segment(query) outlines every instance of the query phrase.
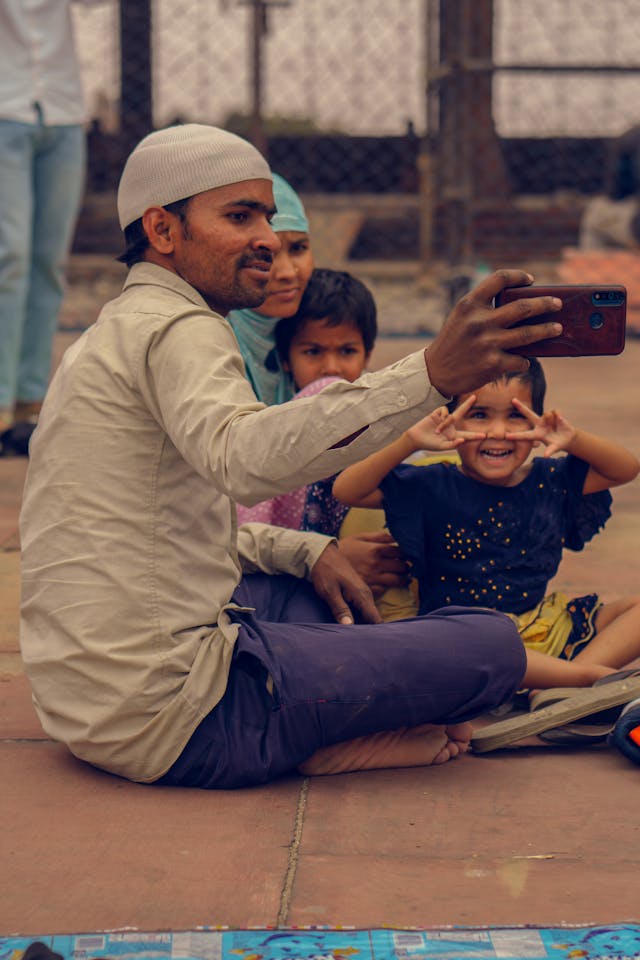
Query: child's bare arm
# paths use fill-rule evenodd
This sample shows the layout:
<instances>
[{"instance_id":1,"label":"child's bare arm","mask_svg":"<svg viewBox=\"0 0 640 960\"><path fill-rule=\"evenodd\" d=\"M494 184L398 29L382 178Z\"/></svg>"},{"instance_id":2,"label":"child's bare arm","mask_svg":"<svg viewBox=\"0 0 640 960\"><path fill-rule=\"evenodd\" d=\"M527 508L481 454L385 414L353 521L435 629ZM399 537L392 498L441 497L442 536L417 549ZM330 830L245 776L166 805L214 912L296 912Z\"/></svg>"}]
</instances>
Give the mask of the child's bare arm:
<instances>
[{"instance_id":1,"label":"child's bare arm","mask_svg":"<svg viewBox=\"0 0 640 960\"><path fill-rule=\"evenodd\" d=\"M614 441L580 430L576 430L572 441L567 448L567 452L589 463L590 467L585 479L583 494L594 493L604 489L628 483L634 479L640 471L640 462L629 450Z\"/></svg>"},{"instance_id":2,"label":"child's bare arm","mask_svg":"<svg viewBox=\"0 0 640 960\"><path fill-rule=\"evenodd\" d=\"M333 494L338 500L350 506L377 508L382 506L383 496L379 486L386 475L416 449L405 433L397 440L363 460L348 467L337 476L332 487Z\"/></svg>"},{"instance_id":3,"label":"child's bare arm","mask_svg":"<svg viewBox=\"0 0 640 960\"><path fill-rule=\"evenodd\" d=\"M632 481L640 472L640 462L629 450L616 442L576 428L558 411L552 410L539 416L518 400L514 399L513 403L527 418L531 426L530 430L507 434L510 439L526 438L535 440L544 444L546 458L559 451L565 451L587 462L590 468L585 478L583 494L593 493Z\"/></svg>"},{"instance_id":4,"label":"child's bare arm","mask_svg":"<svg viewBox=\"0 0 640 960\"><path fill-rule=\"evenodd\" d=\"M380 485L385 476L395 467L416 451L424 449L446 451L453 450L467 439L479 439L483 434L459 431L456 425L475 400L475 394L471 396L450 415L445 407L441 407L406 431L400 438L362 461L352 465L340 473L334 482L333 493L338 500L352 506L375 508L382 507L383 498Z\"/></svg>"}]
</instances>

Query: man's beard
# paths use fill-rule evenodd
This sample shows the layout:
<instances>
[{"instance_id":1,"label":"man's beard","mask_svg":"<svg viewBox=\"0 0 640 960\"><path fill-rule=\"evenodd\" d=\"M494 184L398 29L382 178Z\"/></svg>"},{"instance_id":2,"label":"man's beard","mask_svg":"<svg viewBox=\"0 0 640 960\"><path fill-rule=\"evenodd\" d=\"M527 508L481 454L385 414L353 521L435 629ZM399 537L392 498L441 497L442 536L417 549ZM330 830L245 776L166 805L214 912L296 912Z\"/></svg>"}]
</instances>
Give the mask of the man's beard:
<instances>
[{"instance_id":1,"label":"man's beard","mask_svg":"<svg viewBox=\"0 0 640 960\"><path fill-rule=\"evenodd\" d=\"M259 308L267 298L266 285L260 290L253 286L249 288L238 281L233 286L224 292L220 291L210 294L199 291L210 308L215 312L224 316L234 310Z\"/></svg>"},{"instance_id":2,"label":"man's beard","mask_svg":"<svg viewBox=\"0 0 640 960\"><path fill-rule=\"evenodd\" d=\"M250 254L243 254L239 259L237 265L237 281L231 294L236 303L230 309L254 308L259 306L267 299L268 273L265 273L265 283L263 287L249 286L242 283L242 269L249 267L253 267L257 264L267 264L270 268L274 259L269 251L265 250Z\"/></svg>"},{"instance_id":3,"label":"man's beard","mask_svg":"<svg viewBox=\"0 0 640 960\"><path fill-rule=\"evenodd\" d=\"M273 259L269 251L259 251L258 253L241 255L235 266L235 273L233 279L225 289L207 289L197 288L211 309L215 312L224 316L233 310L258 307L267 299L268 272L264 273L265 281L263 286L243 280L243 268L255 266L256 262L271 265Z\"/></svg>"}]
</instances>

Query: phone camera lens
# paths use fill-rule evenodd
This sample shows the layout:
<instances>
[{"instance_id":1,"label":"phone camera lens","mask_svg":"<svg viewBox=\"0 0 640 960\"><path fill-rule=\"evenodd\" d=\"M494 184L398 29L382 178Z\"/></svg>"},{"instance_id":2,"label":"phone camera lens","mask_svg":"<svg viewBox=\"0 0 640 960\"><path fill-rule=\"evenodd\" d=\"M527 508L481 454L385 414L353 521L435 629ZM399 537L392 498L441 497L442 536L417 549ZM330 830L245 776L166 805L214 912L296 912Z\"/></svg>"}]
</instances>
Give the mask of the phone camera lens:
<instances>
[{"instance_id":1,"label":"phone camera lens","mask_svg":"<svg viewBox=\"0 0 640 960\"><path fill-rule=\"evenodd\" d=\"M591 314L589 321L590 326L593 330L597 330L601 328L604 324L604 318L602 313L596 311Z\"/></svg>"}]
</instances>

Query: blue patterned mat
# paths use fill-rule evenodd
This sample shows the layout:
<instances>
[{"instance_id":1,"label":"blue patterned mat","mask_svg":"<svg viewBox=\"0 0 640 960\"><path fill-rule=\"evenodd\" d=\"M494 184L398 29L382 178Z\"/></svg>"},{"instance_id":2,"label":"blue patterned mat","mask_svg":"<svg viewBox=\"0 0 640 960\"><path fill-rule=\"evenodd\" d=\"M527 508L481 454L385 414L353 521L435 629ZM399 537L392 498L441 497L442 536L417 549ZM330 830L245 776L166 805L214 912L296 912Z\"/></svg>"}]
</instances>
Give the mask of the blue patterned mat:
<instances>
[{"instance_id":1,"label":"blue patterned mat","mask_svg":"<svg viewBox=\"0 0 640 960\"><path fill-rule=\"evenodd\" d=\"M108 958L134 960L473 960L536 960L541 957L556 960L621 960L640 957L640 924L626 923L607 926L525 927L443 927L424 929L403 929L387 928L364 930L341 928L304 928L232 930L224 928L205 928L187 932L147 933L132 931L25 937L0 937L0 960L20 960L27 947L35 941L40 941L67 960L102 960Z\"/></svg>"}]
</instances>

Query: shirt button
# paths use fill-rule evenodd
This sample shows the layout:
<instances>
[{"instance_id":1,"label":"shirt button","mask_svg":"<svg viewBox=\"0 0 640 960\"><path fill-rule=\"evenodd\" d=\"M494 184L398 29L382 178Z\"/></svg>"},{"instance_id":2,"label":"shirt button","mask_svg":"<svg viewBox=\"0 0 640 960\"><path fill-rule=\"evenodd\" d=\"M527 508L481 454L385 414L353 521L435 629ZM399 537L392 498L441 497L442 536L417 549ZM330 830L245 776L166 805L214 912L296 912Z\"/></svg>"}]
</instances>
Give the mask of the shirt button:
<instances>
[{"instance_id":1,"label":"shirt button","mask_svg":"<svg viewBox=\"0 0 640 960\"><path fill-rule=\"evenodd\" d=\"M401 394L400 394L397 399L398 405L403 407L406 406L408 401L406 396Z\"/></svg>"}]
</instances>

